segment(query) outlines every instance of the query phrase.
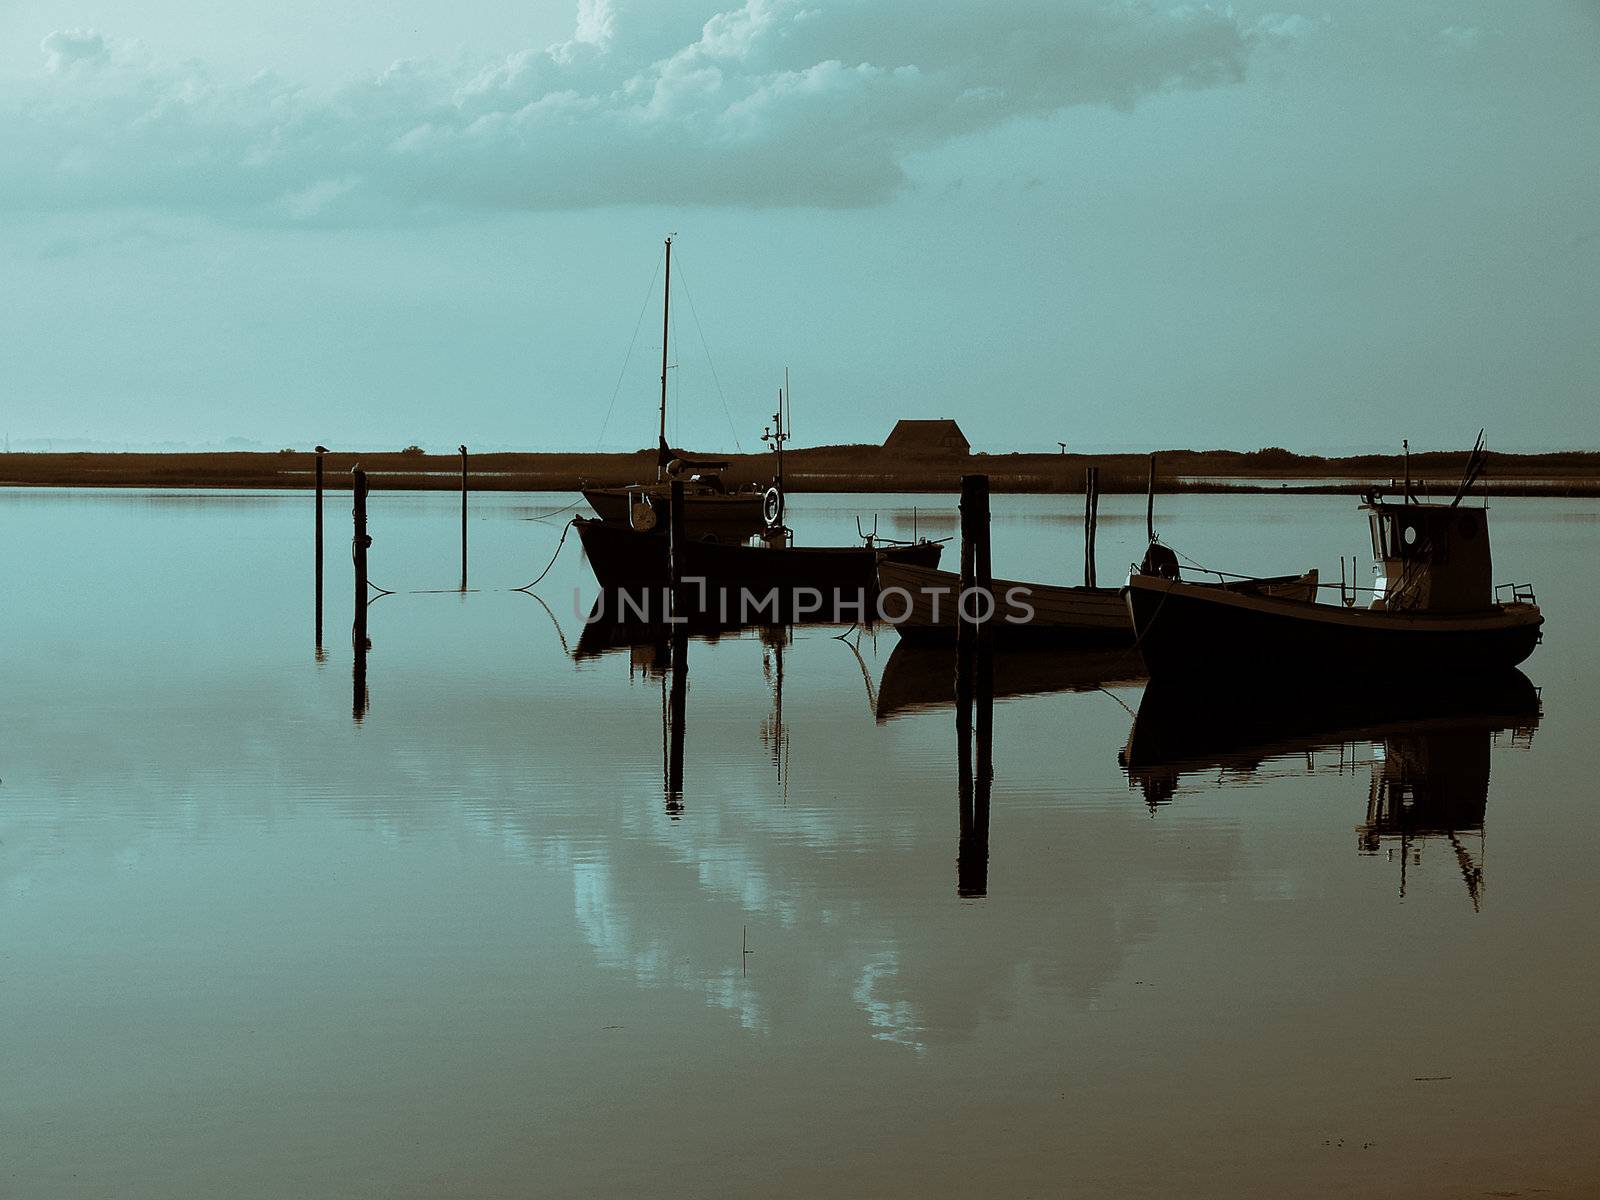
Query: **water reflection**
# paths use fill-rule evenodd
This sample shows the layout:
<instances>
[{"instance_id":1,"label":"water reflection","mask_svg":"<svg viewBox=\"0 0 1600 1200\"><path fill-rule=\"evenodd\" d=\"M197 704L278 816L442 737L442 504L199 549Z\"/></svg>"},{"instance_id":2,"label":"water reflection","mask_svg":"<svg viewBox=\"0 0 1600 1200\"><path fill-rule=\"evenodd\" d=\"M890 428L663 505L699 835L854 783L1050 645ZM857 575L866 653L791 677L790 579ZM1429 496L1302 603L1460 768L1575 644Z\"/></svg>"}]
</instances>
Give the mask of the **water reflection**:
<instances>
[{"instance_id":1,"label":"water reflection","mask_svg":"<svg viewBox=\"0 0 1600 1200\"><path fill-rule=\"evenodd\" d=\"M1140 683L1146 678L1141 659L1130 647L1110 649L1082 648L997 649L992 654L992 700L1090 691ZM956 703L954 652L950 647L897 643L887 660L876 692L875 713L879 722Z\"/></svg>"},{"instance_id":2,"label":"water reflection","mask_svg":"<svg viewBox=\"0 0 1600 1200\"><path fill-rule=\"evenodd\" d=\"M957 894L965 899L987 896L991 798L994 772L993 760L994 658L987 648L976 656L970 693L963 680L956 683L956 712L959 831L957 861ZM946 654L947 679L956 680L954 656ZM976 745L976 765L973 760L974 741Z\"/></svg>"},{"instance_id":3,"label":"water reflection","mask_svg":"<svg viewBox=\"0 0 1600 1200\"><path fill-rule=\"evenodd\" d=\"M1455 857L1474 908L1480 904L1483 884L1482 843L1489 789L1491 748L1506 735L1511 747L1528 748L1542 714L1540 693L1519 670L1438 690L1420 686L1380 686L1355 692L1328 692L1287 703L1274 694L1227 695L1153 683L1146 689L1121 759L1131 786L1140 789L1153 814L1186 787L1209 781L1218 786L1273 777L1275 763L1297 774L1329 768L1341 774L1369 771L1366 819L1356 830L1361 854L1387 852L1399 862L1398 894L1406 895L1407 869L1419 862L1423 842L1444 841ZM1319 763L1318 754L1337 751L1336 763ZM1476 835L1476 851L1467 844Z\"/></svg>"},{"instance_id":4,"label":"water reflection","mask_svg":"<svg viewBox=\"0 0 1600 1200\"><path fill-rule=\"evenodd\" d=\"M363 630L358 628L353 634L352 677L352 718L358 725L366 717L370 704L367 672L368 656L372 643Z\"/></svg>"}]
</instances>

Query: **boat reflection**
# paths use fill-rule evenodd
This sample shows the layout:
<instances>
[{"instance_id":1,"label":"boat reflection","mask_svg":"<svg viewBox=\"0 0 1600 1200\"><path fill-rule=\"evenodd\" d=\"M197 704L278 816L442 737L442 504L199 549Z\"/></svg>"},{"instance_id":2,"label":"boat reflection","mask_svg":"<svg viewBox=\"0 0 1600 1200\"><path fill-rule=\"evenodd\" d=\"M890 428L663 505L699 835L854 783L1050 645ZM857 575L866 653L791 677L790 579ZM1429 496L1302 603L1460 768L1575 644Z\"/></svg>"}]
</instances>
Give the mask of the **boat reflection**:
<instances>
[{"instance_id":1,"label":"boat reflection","mask_svg":"<svg viewBox=\"0 0 1600 1200\"><path fill-rule=\"evenodd\" d=\"M1134 685L1144 681L1145 673L1137 652L1128 647L1104 648L995 649L992 654L992 700L1061 693L1094 691L1102 688ZM955 647L898 642L889 657L876 691L875 716L880 723L908 714L956 704Z\"/></svg>"},{"instance_id":2,"label":"boat reflection","mask_svg":"<svg viewBox=\"0 0 1600 1200\"><path fill-rule=\"evenodd\" d=\"M724 637L754 635L763 646L763 673L772 692L771 715L761 723L761 735L783 796L787 798L789 743L789 729L783 716L784 654L794 637L792 624L736 625L697 619L674 625L652 622L623 622L596 618L603 608L598 602L569 656L577 663L623 652L629 656L630 671L661 682L662 773L667 813L676 820L684 811L684 766L691 641L715 642Z\"/></svg>"},{"instance_id":3,"label":"boat reflection","mask_svg":"<svg viewBox=\"0 0 1600 1200\"><path fill-rule=\"evenodd\" d=\"M1512 746L1526 748L1542 716L1540 693L1519 670L1433 688L1417 687L1331 692L1289 704L1274 694L1226 695L1152 682L1146 689L1127 743L1119 756L1131 786L1140 789L1153 814L1188 782L1220 785L1269 777L1274 762L1293 761L1295 774L1318 769L1317 753L1338 750L1337 772L1371 771L1365 820L1357 829L1359 852L1369 855L1386 850L1400 861L1400 895L1405 895L1407 867L1418 862L1423 841L1440 838L1451 846L1475 909L1480 901L1483 881L1481 843L1476 858L1461 838L1463 834L1482 837L1489 790L1491 748L1505 737Z\"/></svg>"}]
</instances>

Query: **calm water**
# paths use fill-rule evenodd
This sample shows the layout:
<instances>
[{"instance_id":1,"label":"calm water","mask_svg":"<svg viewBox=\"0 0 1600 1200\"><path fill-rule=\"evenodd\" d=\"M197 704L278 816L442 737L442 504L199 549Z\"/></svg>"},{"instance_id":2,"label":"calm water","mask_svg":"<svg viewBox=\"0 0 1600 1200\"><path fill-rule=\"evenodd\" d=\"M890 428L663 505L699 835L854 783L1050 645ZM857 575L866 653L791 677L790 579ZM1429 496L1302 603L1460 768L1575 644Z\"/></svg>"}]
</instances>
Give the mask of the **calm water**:
<instances>
[{"instance_id":1,"label":"calm water","mask_svg":"<svg viewBox=\"0 0 1600 1200\"><path fill-rule=\"evenodd\" d=\"M896 637L801 628L787 644L749 634L691 646L681 805L663 793L663 681L644 650L573 659L588 576L572 537L536 599L508 591L542 569L560 537L565 497L475 497L471 594L409 594L457 583L453 496L374 493L372 579L398 593L372 605L365 716L353 720L347 497L329 500L326 660L313 648L311 500L299 494L1 491L0 678L0 1194L33 1197L764 1195L1417 1196L1593 1192L1600 1182L1596 1145L1600 814L1595 801L1600 501L1506 500L1495 506L1496 578L1536 584L1548 640L1523 669L1542 692L1542 715L1422 727L1336 728L1282 745L1221 747L1148 786L1118 765L1143 690L1129 664L1102 664L1071 679L1001 678L984 896L958 895L959 808L954 716L924 664L892 656ZM1157 527L1191 559L1239 571L1337 570L1340 553L1371 560L1364 522L1347 498L1218 496L1161 501ZM995 497L995 573L1066 582L1082 572L1076 501ZM858 510L885 532L910 533L912 498L794 497L790 515L804 541L852 536ZM1100 576L1116 578L1141 549L1142 501L1103 499ZM1408 771L1418 819L1368 810L1375 793ZM917 497L918 532L953 533L953 503Z\"/></svg>"}]
</instances>

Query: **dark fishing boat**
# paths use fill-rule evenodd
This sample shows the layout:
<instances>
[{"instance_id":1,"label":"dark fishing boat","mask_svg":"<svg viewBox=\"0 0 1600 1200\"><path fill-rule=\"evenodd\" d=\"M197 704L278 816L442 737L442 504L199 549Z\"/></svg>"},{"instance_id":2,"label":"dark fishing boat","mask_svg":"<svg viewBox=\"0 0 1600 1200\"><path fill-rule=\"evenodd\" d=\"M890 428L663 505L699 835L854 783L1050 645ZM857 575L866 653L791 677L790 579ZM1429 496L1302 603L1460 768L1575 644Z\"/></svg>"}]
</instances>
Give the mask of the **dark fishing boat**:
<instances>
[{"instance_id":1,"label":"dark fishing boat","mask_svg":"<svg viewBox=\"0 0 1600 1200\"><path fill-rule=\"evenodd\" d=\"M936 567L944 546L932 541L890 544L873 541L857 546L806 547L783 543L730 544L689 539L684 543L681 571L689 604L695 612L716 613L726 620L745 621L797 616L823 621L835 615L847 620L872 620L877 594L877 569L882 561ZM669 581L669 539L596 520L577 518L575 524L591 568L605 593L648 614L663 611Z\"/></svg>"},{"instance_id":2,"label":"dark fishing boat","mask_svg":"<svg viewBox=\"0 0 1600 1200\"><path fill-rule=\"evenodd\" d=\"M695 461L669 447L666 438L666 420L672 238L665 242L665 280L663 298L662 353L656 481L622 486L583 487L582 494L602 522L664 536L668 496L674 479L684 484L684 523L690 537L737 543L761 531L768 521L771 497L752 487L730 489L722 477L729 465L725 462Z\"/></svg>"},{"instance_id":3,"label":"dark fishing boat","mask_svg":"<svg viewBox=\"0 0 1600 1200\"><path fill-rule=\"evenodd\" d=\"M1524 661L1540 641L1543 617L1528 585L1493 586L1487 508L1463 507L1460 502L1483 465L1481 435L1460 489L1450 503L1422 503L1411 497L1390 503L1369 492L1363 507L1369 512L1374 554L1382 569L1369 608L1207 588L1177 580L1141 575L1129 579L1128 605L1142 653L1153 677L1228 678L1244 676L1402 680L1405 687L1433 677L1504 671Z\"/></svg>"}]
</instances>

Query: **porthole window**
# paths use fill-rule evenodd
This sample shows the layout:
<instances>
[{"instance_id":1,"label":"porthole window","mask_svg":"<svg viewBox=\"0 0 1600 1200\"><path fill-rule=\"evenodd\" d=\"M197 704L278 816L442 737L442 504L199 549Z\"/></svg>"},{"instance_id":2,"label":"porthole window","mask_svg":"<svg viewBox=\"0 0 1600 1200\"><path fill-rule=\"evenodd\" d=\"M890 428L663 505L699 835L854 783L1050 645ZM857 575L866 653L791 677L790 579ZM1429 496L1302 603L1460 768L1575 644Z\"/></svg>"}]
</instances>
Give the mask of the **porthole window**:
<instances>
[{"instance_id":1,"label":"porthole window","mask_svg":"<svg viewBox=\"0 0 1600 1200\"><path fill-rule=\"evenodd\" d=\"M1418 539L1418 532L1416 526L1411 524L1406 524L1403 529L1403 539L1406 546L1415 546Z\"/></svg>"}]
</instances>

